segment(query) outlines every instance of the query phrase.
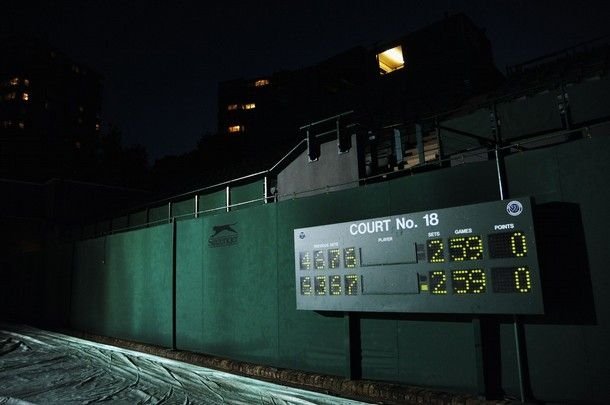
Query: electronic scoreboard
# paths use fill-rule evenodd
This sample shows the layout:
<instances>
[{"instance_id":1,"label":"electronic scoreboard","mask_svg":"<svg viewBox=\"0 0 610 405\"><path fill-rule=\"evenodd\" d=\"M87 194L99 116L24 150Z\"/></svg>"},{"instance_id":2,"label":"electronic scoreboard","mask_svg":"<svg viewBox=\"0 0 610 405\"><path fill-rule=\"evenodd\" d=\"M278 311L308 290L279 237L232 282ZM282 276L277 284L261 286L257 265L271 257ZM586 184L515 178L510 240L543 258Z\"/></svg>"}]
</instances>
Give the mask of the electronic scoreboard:
<instances>
[{"instance_id":1,"label":"electronic scoreboard","mask_svg":"<svg viewBox=\"0 0 610 405\"><path fill-rule=\"evenodd\" d=\"M532 205L529 198L500 201L298 229L294 230L294 259L297 309L307 310L437 313L543 314L543 306L532 214Z\"/></svg>"}]
</instances>

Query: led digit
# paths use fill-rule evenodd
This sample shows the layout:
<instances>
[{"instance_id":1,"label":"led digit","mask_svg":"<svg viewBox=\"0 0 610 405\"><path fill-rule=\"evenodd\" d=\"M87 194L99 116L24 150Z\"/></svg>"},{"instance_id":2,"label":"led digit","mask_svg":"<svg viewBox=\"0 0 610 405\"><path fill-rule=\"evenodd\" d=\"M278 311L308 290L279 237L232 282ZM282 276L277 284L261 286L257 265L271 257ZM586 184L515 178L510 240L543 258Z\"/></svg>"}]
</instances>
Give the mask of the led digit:
<instances>
[{"instance_id":1,"label":"led digit","mask_svg":"<svg viewBox=\"0 0 610 405\"><path fill-rule=\"evenodd\" d=\"M340 266L340 249L336 248L334 248L328 250L328 268L331 269L339 268Z\"/></svg>"},{"instance_id":2,"label":"led digit","mask_svg":"<svg viewBox=\"0 0 610 405\"><path fill-rule=\"evenodd\" d=\"M466 270L452 270L452 277L453 293L458 295L467 294L478 294L486 292L486 277L485 272L481 269L468 269Z\"/></svg>"},{"instance_id":3,"label":"led digit","mask_svg":"<svg viewBox=\"0 0 610 405\"><path fill-rule=\"evenodd\" d=\"M447 289L446 276L444 271L433 271L429 273L430 283L430 293L437 295L447 294Z\"/></svg>"},{"instance_id":4,"label":"led digit","mask_svg":"<svg viewBox=\"0 0 610 405\"><path fill-rule=\"evenodd\" d=\"M338 296L342 294L342 289L341 276L339 275L333 275L331 276L330 277L330 295L333 296Z\"/></svg>"},{"instance_id":5,"label":"led digit","mask_svg":"<svg viewBox=\"0 0 610 405\"><path fill-rule=\"evenodd\" d=\"M308 252L300 252L299 254L300 270L311 270L312 264L312 262L310 252L306 251Z\"/></svg>"},{"instance_id":6,"label":"led digit","mask_svg":"<svg viewBox=\"0 0 610 405\"><path fill-rule=\"evenodd\" d=\"M527 245L527 241L525 233L521 231L492 234L488 236L490 255L491 258L517 258L526 257L528 252Z\"/></svg>"},{"instance_id":7,"label":"led digit","mask_svg":"<svg viewBox=\"0 0 610 405\"><path fill-rule=\"evenodd\" d=\"M312 292L311 277L307 276L300 278L300 291L301 295L305 295L309 296L312 295Z\"/></svg>"},{"instance_id":8,"label":"led digit","mask_svg":"<svg viewBox=\"0 0 610 405\"><path fill-rule=\"evenodd\" d=\"M527 252L527 248L525 236L522 232L515 232L510 236L511 247L511 251L515 257L522 257L526 256Z\"/></svg>"},{"instance_id":9,"label":"led digit","mask_svg":"<svg viewBox=\"0 0 610 405\"><path fill-rule=\"evenodd\" d=\"M325 267L325 252L322 250L314 250L313 254L314 260L314 269L319 270L324 269Z\"/></svg>"},{"instance_id":10,"label":"led digit","mask_svg":"<svg viewBox=\"0 0 610 405\"><path fill-rule=\"evenodd\" d=\"M358 281L359 281L358 275L347 275L343 278L345 279L345 283L346 295L350 296L357 295L358 295L359 289L359 285Z\"/></svg>"},{"instance_id":11,"label":"led digit","mask_svg":"<svg viewBox=\"0 0 610 405\"><path fill-rule=\"evenodd\" d=\"M449 238L449 245L450 261L458 261L477 260L482 258L483 252L483 245L481 237L477 235L472 235L474 236Z\"/></svg>"},{"instance_id":12,"label":"led digit","mask_svg":"<svg viewBox=\"0 0 610 405\"><path fill-rule=\"evenodd\" d=\"M326 295L327 289L327 285L326 276L316 276L314 280L314 287L315 295L318 296L322 295Z\"/></svg>"},{"instance_id":13,"label":"led digit","mask_svg":"<svg viewBox=\"0 0 610 405\"><path fill-rule=\"evenodd\" d=\"M357 265L356 251L355 247L349 247L344 249L344 263L346 268L355 268Z\"/></svg>"},{"instance_id":14,"label":"led digit","mask_svg":"<svg viewBox=\"0 0 610 405\"><path fill-rule=\"evenodd\" d=\"M432 239L427 241L427 247L428 263L441 263L445 261L444 252L444 245L442 239Z\"/></svg>"},{"instance_id":15,"label":"led digit","mask_svg":"<svg viewBox=\"0 0 610 405\"><path fill-rule=\"evenodd\" d=\"M523 293L529 293L531 290L531 278L529 270L527 267L517 267L514 272L515 288L518 292Z\"/></svg>"}]
</instances>

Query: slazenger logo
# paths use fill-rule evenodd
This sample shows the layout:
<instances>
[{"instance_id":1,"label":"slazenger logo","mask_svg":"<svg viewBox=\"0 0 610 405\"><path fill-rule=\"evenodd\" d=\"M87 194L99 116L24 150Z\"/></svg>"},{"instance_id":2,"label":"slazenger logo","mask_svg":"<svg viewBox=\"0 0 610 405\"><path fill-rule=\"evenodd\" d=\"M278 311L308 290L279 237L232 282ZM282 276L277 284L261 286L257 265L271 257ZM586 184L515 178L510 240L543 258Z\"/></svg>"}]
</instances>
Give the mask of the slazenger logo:
<instances>
[{"instance_id":1,"label":"slazenger logo","mask_svg":"<svg viewBox=\"0 0 610 405\"><path fill-rule=\"evenodd\" d=\"M236 223L231 224L227 224L223 225L213 226L213 234L209 237L208 241L208 245L213 248L231 246L237 244L238 240L238 232L232 228Z\"/></svg>"}]
</instances>

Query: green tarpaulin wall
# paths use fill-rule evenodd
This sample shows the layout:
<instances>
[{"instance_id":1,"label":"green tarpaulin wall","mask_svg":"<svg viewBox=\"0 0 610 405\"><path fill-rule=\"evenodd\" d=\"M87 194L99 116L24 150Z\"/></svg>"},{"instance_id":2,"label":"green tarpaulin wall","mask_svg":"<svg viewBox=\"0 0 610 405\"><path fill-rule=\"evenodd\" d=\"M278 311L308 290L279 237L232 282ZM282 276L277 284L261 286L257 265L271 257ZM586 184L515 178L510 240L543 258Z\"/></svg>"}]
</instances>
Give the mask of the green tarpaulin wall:
<instances>
[{"instance_id":1,"label":"green tarpaulin wall","mask_svg":"<svg viewBox=\"0 0 610 405\"><path fill-rule=\"evenodd\" d=\"M261 204L228 212L216 211L191 219L79 242L74 245L71 288L70 320L73 327L87 331L171 347L172 343L172 268L175 252L176 345L178 349L202 352L246 361L336 375L346 375L348 330L347 316L295 310L293 228L462 205L499 199L495 162L480 162L337 192L271 204ZM537 207L537 228L546 310L545 316L522 317L531 386L535 398L547 401L602 401L608 398L610 345L610 300L606 290L610 280L607 264L610 258L606 233L610 218L609 202L610 138L592 138L508 157L506 162L510 196L534 196ZM360 332L362 378L474 392L477 387L474 329L470 315L374 314L361 315ZM512 317L491 317L498 327L502 389L509 395L519 396ZM200 211L224 205L224 191L199 198ZM260 195L261 188L259 184L243 189L242 202ZM49 263L66 263L70 250L64 246ZM151 222L167 214L167 207L159 207L159 215L150 215ZM52 304L60 310L68 304L56 298ZM66 270L61 266L59 284L65 282ZM175 250L171 239L175 231Z\"/></svg>"}]
</instances>

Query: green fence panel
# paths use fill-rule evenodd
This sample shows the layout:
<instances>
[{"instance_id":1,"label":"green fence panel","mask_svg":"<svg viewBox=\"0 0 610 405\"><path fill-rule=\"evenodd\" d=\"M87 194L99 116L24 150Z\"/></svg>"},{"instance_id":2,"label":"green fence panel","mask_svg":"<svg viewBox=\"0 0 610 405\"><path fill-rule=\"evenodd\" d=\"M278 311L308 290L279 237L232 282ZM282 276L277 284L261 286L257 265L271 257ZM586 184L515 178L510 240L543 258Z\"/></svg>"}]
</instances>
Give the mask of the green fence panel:
<instances>
[{"instance_id":1,"label":"green fence panel","mask_svg":"<svg viewBox=\"0 0 610 405\"><path fill-rule=\"evenodd\" d=\"M71 322L76 328L110 336L166 346L171 345L172 326L171 249L171 230L169 225L165 225L131 232L127 232L77 243L73 276L73 293Z\"/></svg>"},{"instance_id":2,"label":"green fence panel","mask_svg":"<svg viewBox=\"0 0 610 405\"><path fill-rule=\"evenodd\" d=\"M448 388L453 390L473 392L476 388L475 347L472 323L466 322L456 322L449 318L443 321L434 321L434 317L428 317L423 321L402 320L398 323L399 359L399 380L407 383L423 386L432 386Z\"/></svg>"},{"instance_id":3,"label":"green fence panel","mask_svg":"<svg viewBox=\"0 0 610 405\"><path fill-rule=\"evenodd\" d=\"M544 321L534 320L525 324L528 357L532 388L536 397L552 402L603 402L610 397L610 368L606 365L610 354L610 296L606 287L610 284L610 274L607 270L610 257L607 234L610 221L610 211L607 206L610 196L608 177L610 170L610 138L604 137L574 142L543 151L537 160L542 163L546 161L559 162L555 183L561 188L561 203L551 202L539 208L545 216L538 225L537 234L541 245L543 275L546 313ZM551 216L545 209L548 205L554 208ZM530 184L534 193L538 186L537 182Z\"/></svg>"},{"instance_id":4,"label":"green fence panel","mask_svg":"<svg viewBox=\"0 0 610 405\"><path fill-rule=\"evenodd\" d=\"M45 249L43 306L41 312L45 323L62 327L66 327L69 323L71 274L72 270L73 253L74 245L71 243L66 243L60 244L52 243L49 249Z\"/></svg>"},{"instance_id":5,"label":"green fence panel","mask_svg":"<svg viewBox=\"0 0 610 405\"><path fill-rule=\"evenodd\" d=\"M205 352L247 361L258 362L266 364L275 363L277 359L278 341L277 330L278 326L277 275L276 252L274 248L276 241L276 221L275 206L261 206L255 208L205 217L203 232L203 298L204 320L203 348Z\"/></svg>"},{"instance_id":6,"label":"green fence panel","mask_svg":"<svg viewBox=\"0 0 610 405\"><path fill-rule=\"evenodd\" d=\"M213 215L222 212L226 211L226 191L224 190L207 194L203 194L199 196L199 210L202 215Z\"/></svg>"},{"instance_id":7,"label":"green fence panel","mask_svg":"<svg viewBox=\"0 0 610 405\"><path fill-rule=\"evenodd\" d=\"M203 313L204 309L203 300L203 279L202 254L204 245L203 232L204 221L200 219L185 221L181 221L176 224L176 326L176 344L178 349L193 351L203 351Z\"/></svg>"},{"instance_id":8,"label":"green fence panel","mask_svg":"<svg viewBox=\"0 0 610 405\"><path fill-rule=\"evenodd\" d=\"M399 362L400 354L397 342L397 321L388 317L380 319L370 315L360 319L362 359L361 367L363 379L394 381L398 380L399 372Z\"/></svg>"},{"instance_id":9,"label":"green fence panel","mask_svg":"<svg viewBox=\"0 0 610 405\"><path fill-rule=\"evenodd\" d=\"M75 244L74 259L74 265L72 275L72 291L70 323L74 329L100 334L108 334L108 327L110 320L105 308L108 289L105 272L106 237L80 241Z\"/></svg>"},{"instance_id":10,"label":"green fence panel","mask_svg":"<svg viewBox=\"0 0 610 405\"><path fill-rule=\"evenodd\" d=\"M105 308L110 316L109 332L111 336L160 345L171 346L172 328L172 265L171 224L108 236L106 250L106 266L105 275L108 288L105 303Z\"/></svg>"},{"instance_id":11,"label":"green fence panel","mask_svg":"<svg viewBox=\"0 0 610 405\"><path fill-rule=\"evenodd\" d=\"M231 210L242 209L263 204L263 199L264 181L260 180L245 185L235 186L230 188L230 205L239 204L231 208Z\"/></svg>"}]
</instances>

